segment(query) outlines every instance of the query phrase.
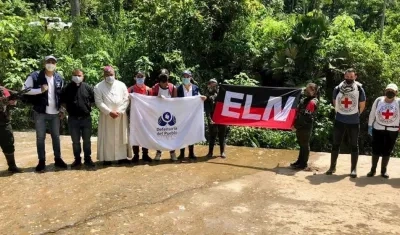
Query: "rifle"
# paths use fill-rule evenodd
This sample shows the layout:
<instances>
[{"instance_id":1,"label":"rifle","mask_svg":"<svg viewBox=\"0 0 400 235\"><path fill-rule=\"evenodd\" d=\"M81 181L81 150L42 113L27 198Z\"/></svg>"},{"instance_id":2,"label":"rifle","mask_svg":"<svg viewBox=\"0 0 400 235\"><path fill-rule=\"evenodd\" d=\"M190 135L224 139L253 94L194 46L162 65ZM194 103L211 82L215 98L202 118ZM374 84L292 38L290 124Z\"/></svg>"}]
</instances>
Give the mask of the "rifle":
<instances>
[{"instance_id":1,"label":"rifle","mask_svg":"<svg viewBox=\"0 0 400 235\"><path fill-rule=\"evenodd\" d=\"M16 100L18 100L22 98L25 93L29 92L32 88L30 87L27 88L20 91L16 91L8 90L10 92L10 96L8 97L0 97L0 105L3 106L7 106L9 103L9 101Z\"/></svg>"}]
</instances>

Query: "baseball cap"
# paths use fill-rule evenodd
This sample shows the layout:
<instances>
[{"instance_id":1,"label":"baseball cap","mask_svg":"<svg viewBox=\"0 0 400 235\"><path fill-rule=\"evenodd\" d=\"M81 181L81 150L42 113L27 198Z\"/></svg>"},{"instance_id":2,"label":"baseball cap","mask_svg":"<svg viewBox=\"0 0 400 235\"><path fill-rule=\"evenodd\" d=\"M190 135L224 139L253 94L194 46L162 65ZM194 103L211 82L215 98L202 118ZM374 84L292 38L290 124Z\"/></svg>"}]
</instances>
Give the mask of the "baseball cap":
<instances>
[{"instance_id":1,"label":"baseball cap","mask_svg":"<svg viewBox=\"0 0 400 235\"><path fill-rule=\"evenodd\" d=\"M192 76L192 74L189 70L185 70L183 73L183 75L186 74L190 76Z\"/></svg>"},{"instance_id":2,"label":"baseball cap","mask_svg":"<svg viewBox=\"0 0 400 235\"><path fill-rule=\"evenodd\" d=\"M388 84L385 90L391 89L392 90L396 92L398 91L398 88L396 84L392 83L390 84Z\"/></svg>"},{"instance_id":3,"label":"baseball cap","mask_svg":"<svg viewBox=\"0 0 400 235\"><path fill-rule=\"evenodd\" d=\"M207 82L210 83L218 83L216 79L212 78L214 79L211 79Z\"/></svg>"},{"instance_id":4,"label":"baseball cap","mask_svg":"<svg viewBox=\"0 0 400 235\"><path fill-rule=\"evenodd\" d=\"M47 61L51 59L55 60L57 63L57 58L52 55L47 56L45 57L45 61Z\"/></svg>"}]
</instances>

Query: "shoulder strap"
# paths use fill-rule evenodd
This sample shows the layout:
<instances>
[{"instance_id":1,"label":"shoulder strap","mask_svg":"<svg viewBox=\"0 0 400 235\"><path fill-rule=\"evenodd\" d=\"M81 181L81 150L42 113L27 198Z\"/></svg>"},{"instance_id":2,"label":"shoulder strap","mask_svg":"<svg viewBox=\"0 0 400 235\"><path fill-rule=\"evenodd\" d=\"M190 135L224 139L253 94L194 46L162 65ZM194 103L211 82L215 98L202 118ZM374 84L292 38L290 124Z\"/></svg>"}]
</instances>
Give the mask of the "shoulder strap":
<instances>
[{"instance_id":1,"label":"shoulder strap","mask_svg":"<svg viewBox=\"0 0 400 235\"><path fill-rule=\"evenodd\" d=\"M159 83L158 83L154 85L152 89L152 94L155 96L157 96L159 91Z\"/></svg>"},{"instance_id":2,"label":"shoulder strap","mask_svg":"<svg viewBox=\"0 0 400 235\"><path fill-rule=\"evenodd\" d=\"M168 83L168 86L169 92L172 98L173 94L174 86L172 83Z\"/></svg>"}]
</instances>

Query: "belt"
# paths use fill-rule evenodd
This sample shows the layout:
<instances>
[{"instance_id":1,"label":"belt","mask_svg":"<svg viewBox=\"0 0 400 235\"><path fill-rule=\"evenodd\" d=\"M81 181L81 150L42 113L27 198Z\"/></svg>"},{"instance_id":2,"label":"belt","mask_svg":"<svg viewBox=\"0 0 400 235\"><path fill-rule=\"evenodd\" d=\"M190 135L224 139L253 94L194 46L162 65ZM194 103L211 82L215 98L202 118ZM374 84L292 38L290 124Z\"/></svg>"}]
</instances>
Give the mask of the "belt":
<instances>
[{"instance_id":1,"label":"belt","mask_svg":"<svg viewBox=\"0 0 400 235\"><path fill-rule=\"evenodd\" d=\"M86 119L92 117L90 115L86 116L69 116L75 119L81 120Z\"/></svg>"}]
</instances>

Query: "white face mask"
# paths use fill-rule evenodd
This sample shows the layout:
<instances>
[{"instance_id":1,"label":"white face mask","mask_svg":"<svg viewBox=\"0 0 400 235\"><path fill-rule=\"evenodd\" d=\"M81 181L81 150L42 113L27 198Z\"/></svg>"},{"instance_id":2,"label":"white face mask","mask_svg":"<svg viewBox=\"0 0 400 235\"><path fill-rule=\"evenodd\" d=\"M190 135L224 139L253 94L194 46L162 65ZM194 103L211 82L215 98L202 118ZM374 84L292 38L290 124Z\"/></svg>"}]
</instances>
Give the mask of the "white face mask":
<instances>
[{"instance_id":1,"label":"white face mask","mask_svg":"<svg viewBox=\"0 0 400 235\"><path fill-rule=\"evenodd\" d=\"M45 67L47 68L45 69L51 72L52 72L56 69L56 65L54 64L49 63L48 65L47 63Z\"/></svg>"},{"instance_id":2,"label":"white face mask","mask_svg":"<svg viewBox=\"0 0 400 235\"><path fill-rule=\"evenodd\" d=\"M83 78L78 76L72 76L72 81L78 84L82 82Z\"/></svg>"},{"instance_id":3,"label":"white face mask","mask_svg":"<svg viewBox=\"0 0 400 235\"><path fill-rule=\"evenodd\" d=\"M106 82L110 83L111 84L115 81L115 77L113 76L108 76L110 77L106 77Z\"/></svg>"}]
</instances>

